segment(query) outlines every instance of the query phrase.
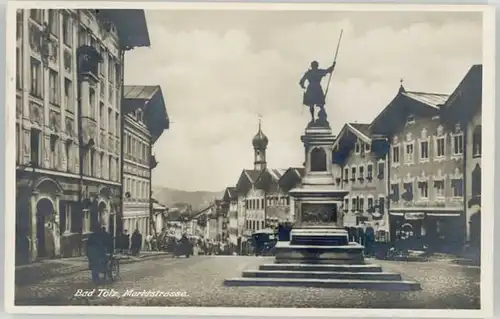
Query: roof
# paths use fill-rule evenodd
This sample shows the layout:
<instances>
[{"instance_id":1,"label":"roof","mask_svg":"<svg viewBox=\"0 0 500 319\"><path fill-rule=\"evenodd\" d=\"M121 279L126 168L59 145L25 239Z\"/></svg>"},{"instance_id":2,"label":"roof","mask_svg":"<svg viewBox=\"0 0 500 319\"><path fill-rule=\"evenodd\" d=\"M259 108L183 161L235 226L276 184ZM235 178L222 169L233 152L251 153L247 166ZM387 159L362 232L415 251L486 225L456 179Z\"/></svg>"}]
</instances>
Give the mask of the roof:
<instances>
[{"instance_id":1,"label":"roof","mask_svg":"<svg viewBox=\"0 0 500 319\"><path fill-rule=\"evenodd\" d=\"M409 98L427 105L433 107L438 108L445 103L449 96L449 95L445 94L431 93L419 92L407 91L403 91L401 94Z\"/></svg>"},{"instance_id":2,"label":"roof","mask_svg":"<svg viewBox=\"0 0 500 319\"><path fill-rule=\"evenodd\" d=\"M193 219L197 219L198 218L202 215L204 214L209 210L214 207L214 204L212 204L207 207L203 209L197 213L193 216Z\"/></svg>"},{"instance_id":3,"label":"roof","mask_svg":"<svg viewBox=\"0 0 500 319\"><path fill-rule=\"evenodd\" d=\"M125 85L124 88L124 98L127 99L150 100L151 100L158 90L161 89L159 86L154 86L148 85L150 86L138 85Z\"/></svg>"},{"instance_id":4,"label":"roof","mask_svg":"<svg viewBox=\"0 0 500 319\"><path fill-rule=\"evenodd\" d=\"M273 180L274 178L277 182L281 177L287 170L288 169L267 169L273 178Z\"/></svg>"},{"instance_id":5,"label":"roof","mask_svg":"<svg viewBox=\"0 0 500 319\"><path fill-rule=\"evenodd\" d=\"M348 123L347 125L351 127L352 129L357 131L368 138L371 136L370 128L370 124L368 123Z\"/></svg>"},{"instance_id":6,"label":"roof","mask_svg":"<svg viewBox=\"0 0 500 319\"><path fill-rule=\"evenodd\" d=\"M157 203L153 203L153 210L165 210L168 208L165 206Z\"/></svg>"},{"instance_id":7,"label":"roof","mask_svg":"<svg viewBox=\"0 0 500 319\"><path fill-rule=\"evenodd\" d=\"M443 106L444 111L448 116L453 114L457 117L461 115L465 119L473 115L476 110L481 107L482 99L482 64L473 65L468 71L457 87Z\"/></svg>"},{"instance_id":8,"label":"roof","mask_svg":"<svg viewBox=\"0 0 500 319\"><path fill-rule=\"evenodd\" d=\"M223 197L223 200L227 201L238 198L237 197L237 191L236 187L227 187L225 190Z\"/></svg>"},{"instance_id":9,"label":"roof","mask_svg":"<svg viewBox=\"0 0 500 319\"><path fill-rule=\"evenodd\" d=\"M99 18L111 20L118 30L118 34L121 46L126 50L132 49L135 47L147 47L151 46L145 11L141 9L100 9L96 10Z\"/></svg>"},{"instance_id":10,"label":"roof","mask_svg":"<svg viewBox=\"0 0 500 319\"><path fill-rule=\"evenodd\" d=\"M257 180L260 175L262 171L258 170L254 170L244 169L243 171L250 181L251 182L253 183Z\"/></svg>"},{"instance_id":11,"label":"roof","mask_svg":"<svg viewBox=\"0 0 500 319\"><path fill-rule=\"evenodd\" d=\"M422 92L412 91L408 91L401 85L397 94L392 100L375 118L370 125L369 129L372 133L383 134L389 134L389 131L396 129L396 125L388 125L391 124L403 123L402 119L410 114L425 116L431 116L439 114L439 110L449 97L447 94Z\"/></svg>"},{"instance_id":12,"label":"roof","mask_svg":"<svg viewBox=\"0 0 500 319\"><path fill-rule=\"evenodd\" d=\"M292 180L299 181L300 181L305 174L305 168L303 167L289 167L282 175L278 183L282 188L284 185L284 179L286 179L286 177L290 177L291 176L295 178Z\"/></svg>"},{"instance_id":13,"label":"roof","mask_svg":"<svg viewBox=\"0 0 500 319\"><path fill-rule=\"evenodd\" d=\"M122 107L125 113L129 113L141 108L145 114L146 124L151 134L154 143L169 126L170 123L162 91L160 85L126 85L124 88L124 99Z\"/></svg>"}]
</instances>

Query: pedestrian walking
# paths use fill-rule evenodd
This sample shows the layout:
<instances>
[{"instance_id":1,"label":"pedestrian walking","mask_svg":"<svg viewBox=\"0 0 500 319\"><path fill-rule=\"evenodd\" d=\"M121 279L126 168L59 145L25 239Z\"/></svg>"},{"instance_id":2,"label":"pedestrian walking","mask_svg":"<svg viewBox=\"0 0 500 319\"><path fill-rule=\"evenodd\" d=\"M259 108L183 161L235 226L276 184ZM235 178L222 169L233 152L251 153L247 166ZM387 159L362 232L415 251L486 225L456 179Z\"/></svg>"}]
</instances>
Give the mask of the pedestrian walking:
<instances>
[{"instance_id":1,"label":"pedestrian walking","mask_svg":"<svg viewBox=\"0 0 500 319\"><path fill-rule=\"evenodd\" d=\"M132 255L137 256L138 256L141 248L142 240L142 235L138 229L136 229L133 234L131 240L131 247Z\"/></svg>"},{"instance_id":2,"label":"pedestrian walking","mask_svg":"<svg viewBox=\"0 0 500 319\"><path fill-rule=\"evenodd\" d=\"M92 281L96 284L100 283L99 273L103 272L103 268L106 255L106 247L104 237L102 233L102 229L98 226L94 226L93 233L91 233L87 240L87 251L88 265L91 272Z\"/></svg>"}]
</instances>

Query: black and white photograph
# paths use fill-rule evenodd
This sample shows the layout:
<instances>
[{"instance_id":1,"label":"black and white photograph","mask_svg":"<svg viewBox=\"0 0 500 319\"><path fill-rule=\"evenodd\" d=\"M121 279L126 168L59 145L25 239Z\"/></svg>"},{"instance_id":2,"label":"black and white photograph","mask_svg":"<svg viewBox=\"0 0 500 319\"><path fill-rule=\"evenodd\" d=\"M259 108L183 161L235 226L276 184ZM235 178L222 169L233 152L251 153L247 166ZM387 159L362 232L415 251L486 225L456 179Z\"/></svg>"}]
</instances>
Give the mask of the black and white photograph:
<instances>
[{"instance_id":1,"label":"black and white photograph","mask_svg":"<svg viewBox=\"0 0 500 319\"><path fill-rule=\"evenodd\" d=\"M7 15L6 168L7 179L6 228L6 308L17 313L211 314L295 316L388 315L480 317L492 311L493 187L494 151L494 36L494 8L484 5L409 5L225 3L56 3L11 3Z\"/></svg>"}]
</instances>

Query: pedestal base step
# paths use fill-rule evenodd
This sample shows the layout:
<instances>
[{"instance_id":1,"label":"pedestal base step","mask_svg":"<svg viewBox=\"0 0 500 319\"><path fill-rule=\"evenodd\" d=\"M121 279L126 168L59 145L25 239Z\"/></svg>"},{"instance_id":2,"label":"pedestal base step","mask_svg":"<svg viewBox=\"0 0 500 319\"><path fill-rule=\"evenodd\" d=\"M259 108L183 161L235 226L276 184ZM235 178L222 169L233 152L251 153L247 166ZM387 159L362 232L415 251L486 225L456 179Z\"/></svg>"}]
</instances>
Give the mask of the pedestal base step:
<instances>
[{"instance_id":1,"label":"pedestal base step","mask_svg":"<svg viewBox=\"0 0 500 319\"><path fill-rule=\"evenodd\" d=\"M422 289L421 288L419 283L408 281L395 281L373 280L360 280L338 279L315 279L293 278L236 278L234 279L226 279L223 283L227 286L281 286L325 288L352 289L378 290L391 291L414 291Z\"/></svg>"},{"instance_id":2,"label":"pedestal base step","mask_svg":"<svg viewBox=\"0 0 500 319\"><path fill-rule=\"evenodd\" d=\"M320 271L303 271L275 270L271 271L259 270L256 271L252 270L243 271L243 278L287 278L292 279L296 278L323 279L336 279L359 280L368 280L383 281L387 280L392 281L402 281L401 275L397 273L379 272L342 272Z\"/></svg>"},{"instance_id":3,"label":"pedestal base step","mask_svg":"<svg viewBox=\"0 0 500 319\"><path fill-rule=\"evenodd\" d=\"M339 265L331 264L307 264L303 263L279 264L266 264L259 266L259 270L272 271L316 271L347 272L351 273L356 272L382 272L382 268L380 266L371 264L337 264Z\"/></svg>"}]
</instances>

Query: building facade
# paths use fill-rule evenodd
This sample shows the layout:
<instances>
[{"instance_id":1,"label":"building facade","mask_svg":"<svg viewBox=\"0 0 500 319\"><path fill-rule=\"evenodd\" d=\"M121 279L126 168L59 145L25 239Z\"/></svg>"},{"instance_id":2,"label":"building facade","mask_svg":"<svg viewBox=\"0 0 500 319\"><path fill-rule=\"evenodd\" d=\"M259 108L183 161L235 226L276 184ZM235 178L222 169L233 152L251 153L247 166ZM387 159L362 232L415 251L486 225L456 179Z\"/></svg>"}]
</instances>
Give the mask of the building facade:
<instances>
[{"instance_id":1,"label":"building facade","mask_svg":"<svg viewBox=\"0 0 500 319\"><path fill-rule=\"evenodd\" d=\"M123 229L131 233L137 229L143 236L143 246L147 234L161 231L161 229L151 229L155 225L151 197L151 187L152 171L158 164L152 152L153 145L165 130L169 128L169 121L161 88L157 86L124 86L124 93L123 109L124 117L124 124L123 173L124 204L123 221Z\"/></svg>"},{"instance_id":2,"label":"building facade","mask_svg":"<svg viewBox=\"0 0 500 319\"><path fill-rule=\"evenodd\" d=\"M464 125L443 113L443 106L448 100L448 95L417 92L410 92L401 87L396 97L386 109L372 123L373 128L387 135L390 142L390 215L391 238L408 238L414 247L426 247L431 250L456 251L462 248L465 240L464 181ZM400 124L390 127L382 128L387 121Z\"/></svg>"},{"instance_id":3,"label":"building facade","mask_svg":"<svg viewBox=\"0 0 500 319\"><path fill-rule=\"evenodd\" d=\"M464 184L465 188L464 197L464 209L466 213L465 221L466 227L466 242L473 252L480 252L481 234L481 176L482 172L481 168L482 148L482 65L475 65L471 67L444 106L443 116L451 123L459 123L464 129L464 178Z\"/></svg>"},{"instance_id":4,"label":"building facade","mask_svg":"<svg viewBox=\"0 0 500 319\"><path fill-rule=\"evenodd\" d=\"M288 170L284 169L269 169L269 168L261 172L255 183L255 187L263 192L264 199L264 217L265 223L264 227L269 228L276 228L279 223L287 222L292 220L290 205L290 196L281 189L279 182L284 173Z\"/></svg>"},{"instance_id":5,"label":"building facade","mask_svg":"<svg viewBox=\"0 0 500 319\"><path fill-rule=\"evenodd\" d=\"M16 50L16 171L17 175L16 222L16 261L21 264L42 258L78 256L84 252L86 236L101 225L113 234L121 214L121 99L122 94L124 53L136 46L149 46L149 37L143 10L80 10L33 9L17 11ZM137 23L133 30L127 26L126 19L134 19Z\"/></svg>"},{"instance_id":6,"label":"building facade","mask_svg":"<svg viewBox=\"0 0 500 319\"><path fill-rule=\"evenodd\" d=\"M228 226L227 228L228 240L231 244L238 245L238 199L236 187L227 187L225 191L222 199L225 204L227 208L227 212Z\"/></svg>"},{"instance_id":7,"label":"building facade","mask_svg":"<svg viewBox=\"0 0 500 319\"><path fill-rule=\"evenodd\" d=\"M341 130L334 145L334 165L340 165L339 175L335 176L336 183L343 189L350 191L344 199L343 210L344 216L343 221L345 227L359 227L366 228L370 227L377 233L389 233L387 198L387 152L379 148L380 139L372 140L372 135L369 129L369 124L347 123Z\"/></svg>"}]
</instances>

